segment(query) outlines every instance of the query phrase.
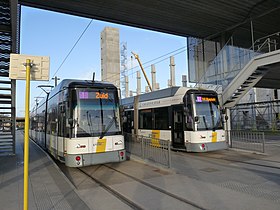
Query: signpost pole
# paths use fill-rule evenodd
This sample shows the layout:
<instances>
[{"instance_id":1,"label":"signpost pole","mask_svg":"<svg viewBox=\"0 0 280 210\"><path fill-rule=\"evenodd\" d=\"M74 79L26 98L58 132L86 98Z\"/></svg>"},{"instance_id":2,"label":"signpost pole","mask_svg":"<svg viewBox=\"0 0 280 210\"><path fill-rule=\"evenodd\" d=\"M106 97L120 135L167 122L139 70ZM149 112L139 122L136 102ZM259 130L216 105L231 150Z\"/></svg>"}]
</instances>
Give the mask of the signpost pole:
<instances>
[{"instance_id":1,"label":"signpost pole","mask_svg":"<svg viewBox=\"0 0 280 210\"><path fill-rule=\"evenodd\" d=\"M24 133L25 131L24 140L24 210L28 210L28 180L29 158L29 113L30 89L30 75L31 63L30 59L26 59L26 88L25 107L25 126Z\"/></svg>"},{"instance_id":2,"label":"signpost pole","mask_svg":"<svg viewBox=\"0 0 280 210\"><path fill-rule=\"evenodd\" d=\"M29 175L28 177L29 169L29 117L30 95L30 80L34 80L49 81L49 68L50 60L48 56L40 56L24 55L11 53L10 55L9 78L19 80L26 80L26 87L25 108L25 112L24 145L24 176L23 183L24 181L23 198L23 209L28 210L28 196L29 194L28 189L29 183L28 185ZM31 75L31 67L33 71Z\"/></svg>"}]
</instances>

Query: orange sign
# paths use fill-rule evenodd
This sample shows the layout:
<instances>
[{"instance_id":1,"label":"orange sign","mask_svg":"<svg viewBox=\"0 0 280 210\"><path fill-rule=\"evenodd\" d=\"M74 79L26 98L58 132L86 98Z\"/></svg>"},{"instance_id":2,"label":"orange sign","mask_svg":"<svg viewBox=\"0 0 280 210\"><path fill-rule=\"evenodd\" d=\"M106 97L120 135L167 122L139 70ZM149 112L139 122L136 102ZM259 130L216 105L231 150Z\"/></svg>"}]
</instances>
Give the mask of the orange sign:
<instances>
[{"instance_id":1,"label":"orange sign","mask_svg":"<svg viewBox=\"0 0 280 210\"><path fill-rule=\"evenodd\" d=\"M99 99L108 99L108 93L106 93L96 92L96 98Z\"/></svg>"},{"instance_id":2,"label":"orange sign","mask_svg":"<svg viewBox=\"0 0 280 210\"><path fill-rule=\"evenodd\" d=\"M205 101L215 102L216 100L216 98L211 98L213 97L209 98L211 97L202 97L202 100Z\"/></svg>"}]
</instances>

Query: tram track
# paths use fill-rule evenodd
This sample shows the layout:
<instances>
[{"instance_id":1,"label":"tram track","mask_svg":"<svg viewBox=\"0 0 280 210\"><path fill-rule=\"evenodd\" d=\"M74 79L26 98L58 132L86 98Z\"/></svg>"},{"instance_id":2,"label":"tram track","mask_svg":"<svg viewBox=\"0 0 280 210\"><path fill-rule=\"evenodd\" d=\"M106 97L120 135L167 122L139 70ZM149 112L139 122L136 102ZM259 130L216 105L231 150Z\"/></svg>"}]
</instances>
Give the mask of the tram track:
<instances>
[{"instance_id":1,"label":"tram track","mask_svg":"<svg viewBox=\"0 0 280 210\"><path fill-rule=\"evenodd\" d=\"M119 170L110 166L102 164L102 166L114 171L143 185L157 192L161 193L174 199L178 201L193 207L196 209L204 210L208 210L207 209L191 201L179 196L172 193L166 190L147 182L142 180L127 173ZM98 184L103 188L123 202L125 203L133 209L141 210L145 208L136 203L125 196L116 190L111 187L107 184L81 168L78 168L78 170Z\"/></svg>"},{"instance_id":2,"label":"tram track","mask_svg":"<svg viewBox=\"0 0 280 210\"><path fill-rule=\"evenodd\" d=\"M78 170L91 179L95 182L97 183L104 189L116 197L124 203L131 207L132 209L141 210L145 210L141 206L127 198L116 190L115 190L111 187L105 183L98 179L92 176L92 175L85 171L80 168L77 168Z\"/></svg>"},{"instance_id":3,"label":"tram track","mask_svg":"<svg viewBox=\"0 0 280 210\"><path fill-rule=\"evenodd\" d=\"M105 165L104 165L105 167L110 168L110 169L122 174L134 180L151 188L169 196L182 202L197 208L197 209L201 209L206 210L205 208L198 205L184 198L178 196L174 194L169 192L166 190L158 187L154 185L144 181L140 179L130 175L126 173L109 166Z\"/></svg>"}]
</instances>

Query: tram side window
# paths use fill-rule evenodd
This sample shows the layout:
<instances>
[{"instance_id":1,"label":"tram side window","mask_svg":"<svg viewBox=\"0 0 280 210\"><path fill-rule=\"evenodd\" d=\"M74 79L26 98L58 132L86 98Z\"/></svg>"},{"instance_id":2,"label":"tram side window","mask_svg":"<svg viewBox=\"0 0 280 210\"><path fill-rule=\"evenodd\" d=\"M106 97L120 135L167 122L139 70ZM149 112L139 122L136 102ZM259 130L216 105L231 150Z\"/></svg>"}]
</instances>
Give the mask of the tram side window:
<instances>
[{"instance_id":1,"label":"tram side window","mask_svg":"<svg viewBox=\"0 0 280 210\"><path fill-rule=\"evenodd\" d=\"M194 130L193 125L193 120L194 120L193 118L191 104L187 104L186 120L186 130L192 131Z\"/></svg>"},{"instance_id":2,"label":"tram side window","mask_svg":"<svg viewBox=\"0 0 280 210\"><path fill-rule=\"evenodd\" d=\"M47 134L50 134L50 129L51 131L50 125L49 121L50 123L50 119L51 113L50 115L50 110L48 110L47 117L46 131Z\"/></svg>"},{"instance_id":3,"label":"tram side window","mask_svg":"<svg viewBox=\"0 0 280 210\"><path fill-rule=\"evenodd\" d=\"M158 108L154 109L155 128L153 129L160 130L165 130L169 129L169 120L168 107L164 107L162 108Z\"/></svg>"},{"instance_id":4,"label":"tram side window","mask_svg":"<svg viewBox=\"0 0 280 210\"><path fill-rule=\"evenodd\" d=\"M44 115L43 114L39 114L38 117L38 130L39 132L43 132L44 130Z\"/></svg>"},{"instance_id":5,"label":"tram side window","mask_svg":"<svg viewBox=\"0 0 280 210\"><path fill-rule=\"evenodd\" d=\"M47 128L48 126L47 133L49 134L53 134L57 133L57 112L56 108L50 108L49 111L48 120L48 124Z\"/></svg>"},{"instance_id":6,"label":"tram side window","mask_svg":"<svg viewBox=\"0 0 280 210\"><path fill-rule=\"evenodd\" d=\"M152 110L150 109L146 109L144 110L140 110L139 113L139 128L142 129L152 129Z\"/></svg>"},{"instance_id":7,"label":"tram side window","mask_svg":"<svg viewBox=\"0 0 280 210\"><path fill-rule=\"evenodd\" d=\"M37 130L37 121L36 123L37 119L35 115L34 117L31 118L31 129L33 130Z\"/></svg>"}]
</instances>

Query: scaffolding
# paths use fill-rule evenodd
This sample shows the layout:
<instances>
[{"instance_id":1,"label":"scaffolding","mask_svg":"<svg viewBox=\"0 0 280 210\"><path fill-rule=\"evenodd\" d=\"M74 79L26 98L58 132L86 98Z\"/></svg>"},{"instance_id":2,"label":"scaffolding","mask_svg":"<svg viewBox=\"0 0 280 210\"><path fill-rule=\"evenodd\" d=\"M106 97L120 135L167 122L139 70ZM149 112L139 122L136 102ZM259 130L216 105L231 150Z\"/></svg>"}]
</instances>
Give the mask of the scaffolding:
<instances>
[{"instance_id":1,"label":"scaffolding","mask_svg":"<svg viewBox=\"0 0 280 210\"><path fill-rule=\"evenodd\" d=\"M121 45L121 97L123 98L127 97L127 95L126 93L128 92L127 87L127 81L128 83L127 74L126 76L127 72L127 42L122 42Z\"/></svg>"}]
</instances>

